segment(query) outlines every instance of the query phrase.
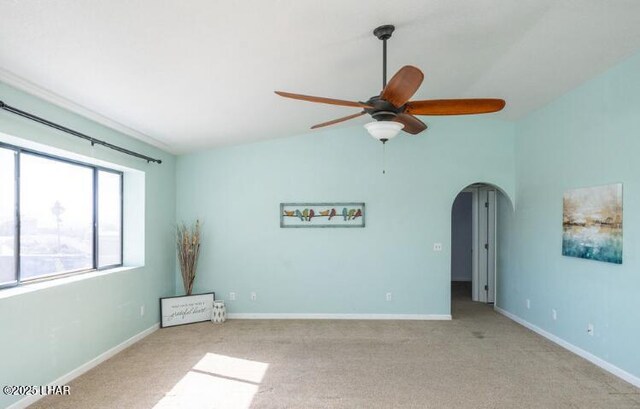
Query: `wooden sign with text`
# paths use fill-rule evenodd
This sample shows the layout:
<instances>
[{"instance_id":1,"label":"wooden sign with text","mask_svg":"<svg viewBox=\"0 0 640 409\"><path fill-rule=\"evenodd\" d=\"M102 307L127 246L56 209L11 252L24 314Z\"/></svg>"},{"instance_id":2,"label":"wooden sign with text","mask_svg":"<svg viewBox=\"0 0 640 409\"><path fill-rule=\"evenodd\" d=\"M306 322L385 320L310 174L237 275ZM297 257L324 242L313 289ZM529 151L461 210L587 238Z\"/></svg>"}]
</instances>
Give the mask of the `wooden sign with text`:
<instances>
[{"instance_id":1,"label":"wooden sign with text","mask_svg":"<svg viewBox=\"0 0 640 409\"><path fill-rule=\"evenodd\" d=\"M215 293L210 293L198 294L187 296L166 297L160 299L161 328L179 325L183 325L197 322L208 321L212 318L213 303L215 299Z\"/></svg>"}]
</instances>

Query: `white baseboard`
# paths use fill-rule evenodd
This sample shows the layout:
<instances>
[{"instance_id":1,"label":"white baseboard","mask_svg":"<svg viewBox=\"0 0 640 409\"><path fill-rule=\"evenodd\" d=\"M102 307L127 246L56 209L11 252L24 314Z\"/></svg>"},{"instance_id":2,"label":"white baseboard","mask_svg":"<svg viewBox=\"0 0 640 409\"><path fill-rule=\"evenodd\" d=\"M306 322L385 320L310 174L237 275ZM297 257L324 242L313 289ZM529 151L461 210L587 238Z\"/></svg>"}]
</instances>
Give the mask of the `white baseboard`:
<instances>
[{"instance_id":1,"label":"white baseboard","mask_svg":"<svg viewBox=\"0 0 640 409\"><path fill-rule=\"evenodd\" d=\"M67 384L76 378L130 346L159 329L159 322L151 327L137 334L108 350L77 368L53 381L48 385L63 385ZM34 395L32 396L28 396L7 407L7 409L23 409L44 397L39 395Z\"/></svg>"},{"instance_id":2,"label":"white baseboard","mask_svg":"<svg viewBox=\"0 0 640 409\"><path fill-rule=\"evenodd\" d=\"M579 356L587 360L610 373L630 383L635 386L640 388L640 378L600 358L585 350L574 345L555 335L550 333L531 323L511 313L496 306L494 306L494 310L499 313L544 337Z\"/></svg>"},{"instance_id":3,"label":"white baseboard","mask_svg":"<svg viewBox=\"0 0 640 409\"><path fill-rule=\"evenodd\" d=\"M339 313L335 314L315 313L230 313L226 315L230 319L293 319L306 320L310 319L327 320L451 320L451 315L443 314L357 314L345 314Z\"/></svg>"}]
</instances>

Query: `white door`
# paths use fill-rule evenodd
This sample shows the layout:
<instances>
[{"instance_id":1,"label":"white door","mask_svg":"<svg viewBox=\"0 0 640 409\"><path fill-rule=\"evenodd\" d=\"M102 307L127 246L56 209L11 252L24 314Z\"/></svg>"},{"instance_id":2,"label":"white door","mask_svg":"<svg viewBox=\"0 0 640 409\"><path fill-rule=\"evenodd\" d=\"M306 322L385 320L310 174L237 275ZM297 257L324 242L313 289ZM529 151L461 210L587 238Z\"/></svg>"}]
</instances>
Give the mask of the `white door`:
<instances>
[{"instance_id":1,"label":"white door","mask_svg":"<svg viewBox=\"0 0 640 409\"><path fill-rule=\"evenodd\" d=\"M489 187L482 187L477 190L477 199L476 203L477 215L477 233L474 237L476 241L475 249L477 249L476 255L477 259L473 276L473 300L478 302L491 303L495 302L495 278L496 256L496 190Z\"/></svg>"}]
</instances>

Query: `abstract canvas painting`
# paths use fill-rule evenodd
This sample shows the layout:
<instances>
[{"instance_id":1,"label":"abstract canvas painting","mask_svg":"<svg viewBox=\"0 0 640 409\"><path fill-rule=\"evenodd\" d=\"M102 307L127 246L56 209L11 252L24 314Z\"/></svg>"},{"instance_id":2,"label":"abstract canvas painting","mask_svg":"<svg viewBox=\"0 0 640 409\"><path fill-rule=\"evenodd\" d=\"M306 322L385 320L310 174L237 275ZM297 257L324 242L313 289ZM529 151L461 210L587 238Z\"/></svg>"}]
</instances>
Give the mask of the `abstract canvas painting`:
<instances>
[{"instance_id":1,"label":"abstract canvas painting","mask_svg":"<svg viewBox=\"0 0 640 409\"><path fill-rule=\"evenodd\" d=\"M563 244L562 255L620 264L622 264L623 191L622 184L612 184L603 186L575 189L566 191L563 198Z\"/></svg>"},{"instance_id":2,"label":"abstract canvas painting","mask_svg":"<svg viewBox=\"0 0 640 409\"><path fill-rule=\"evenodd\" d=\"M348 202L350 203L280 203L280 226L284 228L291 227L364 227L365 209L364 203Z\"/></svg>"}]
</instances>

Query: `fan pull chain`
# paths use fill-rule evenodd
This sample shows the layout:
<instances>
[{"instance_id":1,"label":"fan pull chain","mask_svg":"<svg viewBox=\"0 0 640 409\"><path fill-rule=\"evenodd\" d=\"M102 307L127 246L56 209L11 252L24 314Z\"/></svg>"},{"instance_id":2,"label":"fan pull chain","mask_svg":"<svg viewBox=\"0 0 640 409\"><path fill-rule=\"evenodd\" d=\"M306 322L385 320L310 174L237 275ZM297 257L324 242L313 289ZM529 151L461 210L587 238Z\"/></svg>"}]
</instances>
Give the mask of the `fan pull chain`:
<instances>
[{"instance_id":1,"label":"fan pull chain","mask_svg":"<svg viewBox=\"0 0 640 409\"><path fill-rule=\"evenodd\" d=\"M383 161L383 169L382 173L385 174L386 174L386 144L387 140L385 139L382 140L383 148Z\"/></svg>"}]
</instances>

